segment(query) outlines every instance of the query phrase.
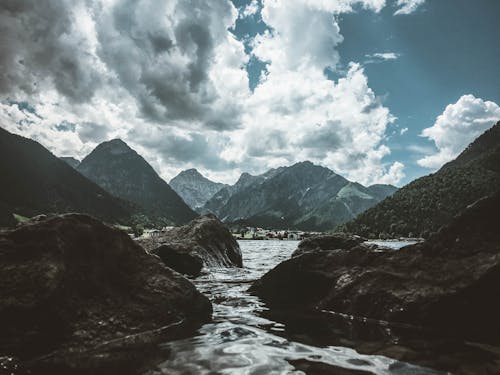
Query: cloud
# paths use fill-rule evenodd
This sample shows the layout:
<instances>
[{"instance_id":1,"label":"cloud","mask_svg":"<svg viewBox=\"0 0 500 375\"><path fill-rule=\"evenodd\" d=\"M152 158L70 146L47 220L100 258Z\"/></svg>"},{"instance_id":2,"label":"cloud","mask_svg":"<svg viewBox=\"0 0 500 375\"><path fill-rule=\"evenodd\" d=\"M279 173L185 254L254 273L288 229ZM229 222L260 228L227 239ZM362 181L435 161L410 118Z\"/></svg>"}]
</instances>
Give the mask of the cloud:
<instances>
[{"instance_id":1,"label":"cloud","mask_svg":"<svg viewBox=\"0 0 500 375\"><path fill-rule=\"evenodd\" d=\"M352 12L361 7L378 13L385 5L385 0L273 0L253 1L239 13L229 0L175 0L160 2L152 0L48 0L43 2L32 0L5 0L0 5L0 42L3 48L0 57L0 122L9 130L36 139L58 155L73 155L81 160L97 143L118 136L138 150L166 179L185 167L197 167L228 182L242 171L258 173L270 168L308 159L329 167L351 179L365 183L384 182L396 183L403 174L403 164L387 164L383 159L391 153L386 144L386 131L395 118L371 89L362 66L353 62L344 70L338 69L340 58L337 48L344 39L337 20L342 13ZM254 14L260 10L267 31L248 41L239 40L230 32L239 16ZM266 63L266 68L253 92L249 88L246 66L251 58ZM336 71L340 77L334 81L325 77L325 69ZM392 59L391 53L373 55L379 59Z\"/></svg>"},{"instance_id":2,"label":"cloud","mask_svg":"<svg viewBox=\"0 0 500 375\"><path fill-rule=\"evenodd\" d=\"M79 102L89 101L102 83L100 65L95 54L95 43L89 30L91 26L91 16L83 1L69 1L49 0L45 1L29 0L8 0L0 2L0 23L1 27L0 42L2 49L0 56L0 93L12 95L16 93L32 94L52 86L70 101Z\"/></svg>"},{"instance_id":3,"label":"cloud","mask_svg":"<svg viewBox=\"0 0 500 375\"><path fill-rule=\"evenodd\" d=\"M437 153L432 154L418 160L418 164L427 168L437 169L447 162L453 159L466 148L465 147L486 130L500 120L500 108L496 103L489 101L485 101L472 95L463 95L456 103L448 105L442 114L438 116L433 126L423 130L421 135L427 138L434 143L437 148Z\"/></svg>"},{"instance_id":4,"label":"cloud","mask_svg":"<svg viewBox=\"0 0 500 375\"><path fill-rule=\"evenodd\" d=\"M365 64L381 62L386 61L395 60L399 58L400 54L392 52L385 52L387 53L382 53L368 54L365 56L367 59L365 62Z\"/></svg>"},{"instance_id":5,"label":"cloud","mask_svg":"<svg viewBox=\"0 0 500 375\"><path fill-rule=\"evenodd\" d=\"M256 14L259 10L259 4L258 0L253 0L245 7L241 8L240 13L240 18L244 18L252 16Z\"/></svg>"},{"instance_id":6,"label":"cloud","mask_svg":"<svg viewBox=\"0 0 500 375\"><path fill-rule=\"evenodd\" d=\"M380 181L397 183L402 176L403 164L384 165L383 158L390 154L390 149L384 144L386 127L395 119L370 88L363 68L358 64L350 64L346 75L337 81L331 81L324 74L325 68L335 69L339 62L339 56L336 48L343 40L336 18L338 12L350 11L354 2L308 1L294 0L290 2L264 1L261 16L270 30L255 38L252 51L255 57L267 63L266 70L248 102L247 109L250 116L244 118L245 127L232 135L230 146L222 152L222 156L235 161L239 165L246 165L248 170L257 172L262 171L262 165L271 166L287 165L300 160L310 160L327 166L351 179L365 183ZM381 2L366 2L362 5L378 11Z\"/></svg>"},{"instance_id":7,"label":"cloud","mask_svg":"<svg viewBox=\"0 0 500 375\"><path fill-rule=\"evenodd\" d=\"M412 13L416 11L419 7L425 3L425 0L397 0L395 6L400 8L395 11L394 15L407 15Z\"/></svg>"},{"instance_id":8,"label":"cloud","mask_svg":"<svg viewBox=\"0 0 500 375\"><path fill-rule=\"evenodd\" d=\"M204 1L186 0L159 3L153 0L120 0L100 15L97 24L97 33L100 44L98 54L107 67L115 73L123 87L135 98L141 113L147 119L158 123L177 122L185 126L223 130L239 127L240 102L232 95L237 90L236 98L247 95L248 80L242 66L248 61L242 46L227 30L234 24L237 14L233 5L225 0Z\"/></svg>"},{"instance_id":9,"label":"cloud","mask_svg":"<svg viewBox=\"0 0 500 375\"><path fill-rule=\"evenodd\" d=\"M400 131L400 135L403 135L409 130L406 126L404 129L403 127Z\"/></svg>"}]
</instances>

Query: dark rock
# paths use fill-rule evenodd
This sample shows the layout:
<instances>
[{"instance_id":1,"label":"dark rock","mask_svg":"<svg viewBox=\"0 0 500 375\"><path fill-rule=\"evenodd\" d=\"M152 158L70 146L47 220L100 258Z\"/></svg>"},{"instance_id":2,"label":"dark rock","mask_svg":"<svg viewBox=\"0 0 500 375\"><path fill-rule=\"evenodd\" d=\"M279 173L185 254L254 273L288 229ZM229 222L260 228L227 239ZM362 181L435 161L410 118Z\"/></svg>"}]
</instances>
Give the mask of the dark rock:
<instances>
[{"instance_id":1,"label":"dark rock","mask_svg":"<svg viewBox=\"0 0 500 375\"><path fill-rule=\"evenodd\" d=\"M212 214L208 214L197 218L185 226L174 228L156 238L144 239L137 241L147 250L163 259L165 264L179 272L195 276L201 272L200 259L203 265L221 267L242 267L242 257L239 245L227 228Z\"/></svg>"},{"instance_id":2,"label":"dark rock","mask_svg":"<svg viewBox=\"0 0 500 375\"><path fill-rule=\"evenodd\" d=\"M432 327L476 339L498 340L500 336L500 304L496 302L500 291L500 191L493 196L478 201L427 241L395 251L370 251L365 245L359 245L347 250L343 249L308 252L281 263L253 285L251 289L271 306L304 307L322 309L364 317Z\"/></svg>"},{"instance_id":3,"label":"dark rock","mask_svg":"<svg viewBox=\"0 0 500 375\"><path fill-rule=\"evenodd\" d=\"M35 373L134 373L154 351L158 342L188 334L211 317L211 304L187 279L163 265L157 257L148 254L124 232L107 226L87 215L69 214L51 218L13 230L0 233L0 333L0 355L19 357L27 369Z\"/></svg>"},{"instance_id":4,"label":"dark rock","mask_svg":"<svg viewBox=\"0 0 500 375\"><path fill-rule=\"evenodd\" d=\"M194 252L190 246L183 246L183 244L176 244L174 245L162 245L152 251L153 254L158 255L164 264L180 273L191 276L196 276L200 275L203 265L203 259L195 252Z\"/></svg>"},{"instance_id":5,"label":"dark rock","mask_svg":"<svg viewBox=\"0 0 500 375\"><path fill-rule=\"evenodd\" d=\"M349 235L342 233L334 233L336 234L319 236L307 238L303 240L299 243L298 248L293 252L292 257L300 255L307 252L340 249L349 249L360 244L366 240L361 237Z\"/></svg>"},{"instance_id":6,"label":"dark rock","mask_svg":"<svg viewBox=\"0 0 500 375\"><path fill-rule=\"evenodd\" d=\"M374 373L368 370L364 370L350 369L332 365L318 361L314 361L305 359L299 359L295 360L287 360L294 368L303 372L308 375L374 375Z\"/></svg>"}]
</instances>

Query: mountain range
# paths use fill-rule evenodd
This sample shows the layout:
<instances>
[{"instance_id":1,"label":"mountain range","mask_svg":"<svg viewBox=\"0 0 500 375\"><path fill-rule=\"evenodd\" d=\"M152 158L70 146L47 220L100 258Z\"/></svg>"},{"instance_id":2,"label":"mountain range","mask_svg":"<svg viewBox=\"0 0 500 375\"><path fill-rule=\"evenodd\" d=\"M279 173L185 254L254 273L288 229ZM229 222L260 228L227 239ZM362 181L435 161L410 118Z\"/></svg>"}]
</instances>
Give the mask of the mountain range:
<instances>
[{"instance_id":1,"label":"mountain range","mask_svg":"<svg viewBox=\"0 0 500 375\"><path fill-rule=\"evenodd\" d=\"M377 237L383 237L416 236L427 237L449 222L465 208L479 199L494 193L500 188L500 121L474 141L454 160L446 164L437 172L415 180L402 188L394 194L338 229L372 238Z\"/></svg>"},{"instance_id":2,"label":"mountain range","mask_svg":"<svg viewBox=\"0 0 500 375\"><path fill-rule=\"evenodd\" d=\"M173 188L157 174L144 158L119 139L101 143L81 162L69 157L57 158L37 142L11 133L0 128L0 173L5 181L0 188L0 225L14 224L13 214L28 216L46 213L84 212L110 222L133 224L141 223L152 226L184 224L198 215L192 208L201 213L213 213L227 223L266 227L324 231L335 228L369 237L427 236L438 229L473 202L496 191L500 185L500 121L475 140L454 160L446 164L437 172L418 179L400 189L390 185L377 185L365 186L348 180L329 169L307 161L270 170L258 176L243 173L233 186L210 181L194 169L184 171L171 180Z\"/></svg>"},{"instance_id":3,"label":"mountain range","mask_svg":"<svg viewBox=\"0 0 500 375\"><path fill-rule=\"evenodd\" d=\"M16 224L13 214L29 217L40 214L74 212L87 213L107 221L122 223L128 222L136 209L133 204L117 198L85 177L59 158L55 156L37 142L11 133L0 127L0 173L2 180L0 187L0 225L7 226Z\"/></svg>"},{"instance_id":4,"label":"mountain range","mask_svg":"<svg viewBox=\"0 0 500 375\"><path fill-rule=\"evenodd\" d=\"M184 224L198 216L154 170L145 159L119 138L100 144L87 156L81 162L76 168L80 173L113 195L136 204L144 210L144 214L155 223L161 225Z\"/></svg>"},{"instance_id":5,"label":"mountain range","mask_svg":"<svg viewBox=\"0 0 500 375\"><path fill-rule=\"evenodd\" d=\"M214 182L205 177L195 169L188 169L178 174L177 176L170 180L169 184L176 193L183 198L183 199L192 209L196 211L201 209L209 199L222 189L229 186L225 184Z\"/></svg>"},{"instance_id":6,"label":"mountain range","mask_svg":"<svg viewBox=\"0 0 500 375\"><path fill-rule=\"evenodd\" d=\"M353 218L357 215L396 191L396 187L388 185L374 185L367 187L350 181L328 169L306 161L287 167L272 169L261 175L253 176L245 172L234 185L223 188L210 199L200 211L203 213L210 212L215 214L225 222L229 223L238 222L248 225L281 228L293 228L307 230L328 230Z\"/></svg>"}]
</instances>

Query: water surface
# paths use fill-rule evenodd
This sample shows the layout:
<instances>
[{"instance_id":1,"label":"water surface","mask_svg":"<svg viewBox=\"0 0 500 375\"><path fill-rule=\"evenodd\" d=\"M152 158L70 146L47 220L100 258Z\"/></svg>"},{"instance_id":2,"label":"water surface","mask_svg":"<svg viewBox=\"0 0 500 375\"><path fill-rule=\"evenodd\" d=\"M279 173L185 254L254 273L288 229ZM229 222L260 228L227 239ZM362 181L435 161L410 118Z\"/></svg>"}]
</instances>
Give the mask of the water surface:
<instances>
[{"instance_id":1,"label":"water surface","mask_svg":"<svg viewBox=\"0 0 500 375\"><path fill-rule=\"evenodd\" d=\"M443 369L458 368L455 362L465 353L472 358L472 370L490 360L496 360L480 349L474 350L462 343L450 345L447 340L423 338L421 332L403 330L380 323L367 322L362 320L328 313L270 312L258 298L249 294L247 290L252 283L277 264L289 258L298 243L294 241L241 241L244 269L214 268L204 275L193 280L197 287L212 300L214 310L212 322L203 326L194 337L166 343L162 348L170 354L156 369L149 371L147 375L166 374L390 374L444 374ZM433 370L427 364L441 370Z\"/></svg>"}]
</instances>

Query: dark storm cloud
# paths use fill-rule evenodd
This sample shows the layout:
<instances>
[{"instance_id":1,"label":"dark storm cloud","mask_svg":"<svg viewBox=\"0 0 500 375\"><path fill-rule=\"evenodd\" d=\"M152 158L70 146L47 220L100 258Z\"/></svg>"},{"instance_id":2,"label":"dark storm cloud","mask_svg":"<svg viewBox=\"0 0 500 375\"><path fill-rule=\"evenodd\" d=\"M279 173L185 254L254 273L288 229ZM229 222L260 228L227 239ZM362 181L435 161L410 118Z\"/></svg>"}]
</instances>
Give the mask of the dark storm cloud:
<instances>
[{"instance_id":1,"label":"dark storm cloud","mask_svg":"<svg viewBox=\"0 0 500 375\"><path fill-rule=\"evenodd\" d=\"M96 89L100 84L100 78L93 68L93 61L86 51L77 45L84 43L73 27L74 17L72 10L73 2L54 0L2 0L0 4L0 50L0 93L7 94L22 92L28 95L37 91L41 82L49 80L60 93L72 101L79 102L86 101L92 97Z\"/></svg>"},{"instance_id":2,"label":"dark storm cloud","mask_svg":"<svg viewBox=\"0 0 500 375\"><path fill-rule=\"evenodd\" d=\"M100 45L98 53L109 69L115 71L121 83L136 100L144 118L161 124L170 121L198 122L209 128L217 130L226 130L239 126L239 112L230 107L219 110L215 108L214 102L220 97L210 78L209 73L214 61L216 41L225 36L227 32L220 18L232 13L228 3L220 0L207 2L195 1L180 1L175 6L175 18L165 16L163 5L156 3L154 14L143 9L152 8L147 0L138 1L120 0L113 8L109 14L104 15L97 25L97 32Z\"/></svg>"},{"instance_id":3,"label":"dark storm cloud","mask_svg":"<svg viewBox=\"0 0 500 375\"><path fill-rule=\"evenodd\" d=\"M222 0L205 1L191 0L161 2L150 0L119 0L110 8L96 0L2 0L0 4L0 93L14 97L43 92L51 85L64 97L75 103L88 102L101 87L105 99L123 87L134 98L144 119L162 124L181 122L197 129L208 128L218 130L228 130L239 126L240 109L236 103L219 102L225 93L219 92L210 76L218 45L227 38L227 28L232 19L234 10L229 2Z\"/></svg>"}]
</instances>

